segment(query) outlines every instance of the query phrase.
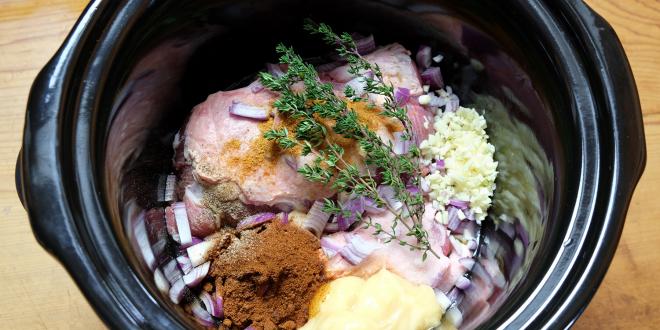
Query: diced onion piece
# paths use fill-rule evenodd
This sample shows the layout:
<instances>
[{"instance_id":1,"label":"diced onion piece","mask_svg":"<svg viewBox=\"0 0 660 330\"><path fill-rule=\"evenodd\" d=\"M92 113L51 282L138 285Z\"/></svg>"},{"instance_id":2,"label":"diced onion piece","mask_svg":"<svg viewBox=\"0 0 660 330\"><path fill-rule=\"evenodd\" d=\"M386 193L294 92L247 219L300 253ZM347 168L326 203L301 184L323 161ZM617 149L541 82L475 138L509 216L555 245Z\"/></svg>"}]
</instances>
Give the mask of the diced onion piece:
<instances>
[{"instance_id":1,"label":"diced onion piece","mask_svg":"<svg viewBox=\"0 0 660 330\"><path fill-rule=\"evenodd\" d=\"M432 57L431 52L431 47L425 45L421 45L416 55L416 62L419 68L423 70L429 68L431 64Z\"/></svg>"},{"instance_id":2,"label":"diced onion piece","mask_svg":"<svg viewBox=\"0 0 660 330\"><path fill-rule=\"evenodd\" d=\"M441 290L436 288L434 291L436 298L436 300L441 307L444 313L444 311L445 311L451 306L452 302Z\"/></svg>"},{"instance_id":3,"label":"diced onion piece","mask_svg":"<svg viewBox=\"0 0 660 330\"><path fill-rule=\"evenodd\" d=\"M199 323L204 326L209 327L214 325L214 321L212 317L208 311L203 307L201 305L199 300L195 300L192 304L191 306L191 310L195 318L198 322Z\"/></svg>"},{"instance_id":4,"label":"diced onion piece","mask_svg":"<svg viewBox=\"0 0 660 330\"><path fill-rule=\"evenodd\" d=\"M185 293L186 287L182 277L172 285L169 292L169 297L173 303L178 304L180 303Z\"/></svg>"},{"instance_id":5,"label":"diced onion piece","mask_svg":"<svg viewBox=\"0 0 660 330\"><path fill-rule=\"evenodd\" d=\"M323 212L323 208L324 202L320 200L316 200L308 212L306 217L302 225L304 229L308 230L318 237L320 237L328 221L330 214Z\"/></svg>"},{"instance_id":6,"label":"diced onion piece","mask_svg":"<svg viewBox=\"0 0 660 330\"><path fill-rule=\"evenodd\" d=\"M408 138L407 140L403 139L404 132L396 132L392 135L394 136L393 150L395 154L400 155L407 154L409 151L411 146L411 142Z\"/></svg>"},{"instance_id":7,"label":"diced onion piece","mask_svg":"<svg viewBox=\"0 0 660 330\"><path fill-rule=\"evenodd\" d=\"M158 202L173 202L175 198L176 180L176 176L172 174L167 175L163 175L159 180L158 191Z\"/></svg>"},{"instance_id":8,"label":"diced onion piece","mask_svg":"<svg viewBox=\"0 0 660 330\"><path fill-rule=\"evenodd\" d=\"M410 97L410 91L408 88L402 87L398 87L396 90L395 95L395 99L396 103L400 105L404 105L409 101Z\"/></svg>"},{"instance_id":9,"label":"diced onion piece","mask_svg":"<svg viewBox=\"0 0 660 330\"><path fill-rule=\"evenodd\" d=\"M323 251L329 259L330 258L331 258L337 254L344 246L343 244L339 242L337 237L333 235L334 236L326 236L322 237L320 241L321 247Z\"/></svg>"},{"instance_id":10,"label":"diced onion piece","mask_svg":"<svg viewBox=\"0 0 660 330\"><path fill-rule=\"evenodd\" d=\"M237 224L236 229L239 230L243 230L255 227L271 220L276 217L276 214L269 212L265 212L263 213L258 213L247 217L242 220Z\"/></svg>"},{"instance_id":11,"label":"diced onion piece","mask_svg":"<svg viewBox=\"0 0 660 330\"><path fill-rule=\"evenodd\" d=\"M382 185L377 188L377 191L380 198L382 198L389 206L395 210L399 210L399 209L404 206L402 202L396 199L394 189L390 186L386 185Z\"/></svg>"},{"instance_id":12,"label":"diced onion piece","mask_svg":"<svg viewBox=\"0 0 660 330\"><path fill-rule=\"evenodd\" d=\"M178 265L178 266L184 274L186 274L190 272L193 268L190 258L184 255L183 255L176 257L176 261Z\"/></svg>"},{"instance_id":13,"label":"diced onion piece","mask_svg":"<svg viewBox=\"0 0 660 330\"><path fill-rule=\"evenodd\" d=\"M469 201L465 201L456 199L450 199L449 202L449 204L456 207L461 209L465 209L469 207Z\"/></svg>"},{"instance_id":14,"label":"diced onion piece","mask_svg":"<svg viewBox=\"0 0 660 330\"><path fill-rule=\"evenodd\" d=\"M348 245L347 245L339 251L339 254L352 264L356 265L363 261L367 257L374 251L380 248L378 244L368 241L364 239L358 235L353 235L350 240Z\"/></svg>"},{"instance_id":15,"label":"diced onion piece","mask_svg":"<svg viewBox=\"0 0 660 330\"><path fill-rule=\"evenodd\" d=\"M162 270L165 277L169 282L171 284L173 284L181 278L183 274L182 273L176 260L172 259L164 265L162 266Z\"/></svg>"},{"instance_id":16,"label":"diced onion piece","mask_svg":"<svg viewBox=\"0 0 660 330\"><path fill-rule=\"evenodd\" d=\"M439 63L443 60L444 56L440 54L437 55L432 58L432 59L434 62Z\"/></svg>"},{"instance_id":17,"label":"diced onion piece","mask_svg":"<svg viewBox=\"0 0 660 330\"><path fill-rule=\"evenodd\" d=\"M137 217L134 224L133 231L135 241L142 255L144 261L150 270L154 270L156 266L156 258L153 252L149 239L148 232L146 228L145 219L145 213L143 210Z\"/></svg>"},{"instance_id":18,"label":"diced onion piece","mask_svg":"<svg viewBox=\"0 0 660 330\"><path fill-rule=\"evenodd\" d=\"M170 288L170 284L168 280L163 273L159 268L156 268L154 272L154 282L156 286L161 293L166 294L168 293Z\"/></svg>"},{"instance_id":19,"label":"diced onion piece","mask_svg":"<svg viewBox=\"0 0 660 330\"><path fill-rule=\"evenodd\" d=\"M470 287L471 283L469 279L464 276L460 276L462 277L459 277L455 284L457 288L464 290L465 290Z\"/></svg>"},{"instance_id":20,"label":"diced onion piece","mask_svg":"<svg viewBox=\"0 0 660 330\"><path fill-rule=\"evenodd\" d=\"M266 62L266 67L269 73L275 77L278 78L284 75L284 73L279 64L267 63Z\"/></svg>"},{"instance_id":21,"label":"diced onion piece","mask_svg":"<svg viewBox=\"0 0 660 330\"><path fill-rule=\"evenodd\" d=\"M462 323L463 319L462 313L458 310L457 306L452 306L452 307L448 309L445 313L445 319L455 327L459 327Z\"/></svg>"},{"instance_id":22,"label":"diced onion piece","mask_svg":"<svg viewBox=\"0 0 660 330\"><path fill-rule=\"evenodd\" d=\"M172 207L175 217L177 229L179 235L180 243L183 247L189 247L192 243L192 236L185 203L181 202L177 202L172 205Z\"/></svg>"},{"instance_id":23,"label":"diced onion piece","mask_svg":"<svg viewBox=\"0 0 660 330\"><path fill-rule=\"evenodd\" d=\"M192 246L187 249L187 253L193 267L196 267L206 262L208 253L215 244L215 239L210 241L205 241L198 244Z\"/></svg>"},{"instance_id":24,"label":"diced onion piece","mask_svg":"<svg viewBox=\"0 0 660 330\"><path fill-rule=\"evenodd\" d=\"M506 280L501 270L497 261L493 259L485 258L481 258L480 262L484 269L492 279L494 285L500 288L504 288L506 284Z\"/></svg>"},{"instance_id":25,"label":"diced onion piece","mask_svg":"<svg viewBox=\"0 0 660 330\"><path fill-rule=\"evenodd\" d=\"M470 271L474 267L475 261L472 257L464 257L459 259L459 262L465 267L466 271Z\"/></svg>"},{"instance_id":26,"label":"diced onion piece","mask_svg":"<svg viewBox=\"0 0 660 330\"><path fill-rule=\"evenodd\" d=\"M442 88L444 85L444 83L440 68L438 67L428 67L420 74L423 84L429 85L433 89Z\"/></svg>"},{"instance_id":27,"label":"diced onion piece","mask_svg":"<svg viewBox=\"0 0 660 330\"><path fill-rule=\"evenodd\" d=\"M207 275L209 271L210 267L210 261L209 261L195 268L191 271L183 276L184 283L189 287L194 287L198 285Z\"/></svg>"},{"instance_id":28,"label":"diced onion piece","mask_svg":"<svg viewBox=\"0 0 660 330\"><path fill-rule=\"evenodd\" d=\"M230 114L237 116L258 120L262 120L263 121L269 119L269 109L264 108L245 104L237 101L233 101L229 109Z\"/></svg>"},{"instance_id":29,"label":"diced onion piece","mask_svg":"<svg viewBox=\"0 0 660 330\"><path fill-rule=\"evenodd\" d=\"M375 50L376 46L376 44L373 35L369 35L369 36L355 40L356 49L359 54L361 55L365 55L370 53Z\"/></svg>"}]
</instances>

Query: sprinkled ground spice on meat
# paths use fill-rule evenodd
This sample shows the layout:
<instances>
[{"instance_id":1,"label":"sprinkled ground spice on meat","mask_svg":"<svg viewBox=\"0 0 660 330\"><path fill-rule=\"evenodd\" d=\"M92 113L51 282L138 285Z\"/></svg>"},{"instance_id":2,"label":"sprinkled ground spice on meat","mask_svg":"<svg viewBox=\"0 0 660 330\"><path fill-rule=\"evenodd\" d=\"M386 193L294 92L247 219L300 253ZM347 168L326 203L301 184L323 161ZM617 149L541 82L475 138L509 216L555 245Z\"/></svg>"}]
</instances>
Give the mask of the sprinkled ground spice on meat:
<instances>
[{"instance_id":1,"label":"sprinkled ground spice on meat","mask_svg":"<svg viewBox=\"0 0 660 330\"><path fill-rule=\"evenodd\" d=\"M317 289L325 282L323 274L323 263L320 257L320 243L312 234L295 226L281 224L277 221L266 225L237 233L231 237L229 244L220 244L213 249L209 256L212 261L211 274L215 281L217 294L222 296L224 301L225 320L219 329L242 329L250 325L258 329L292 329L302 326L307 320L309 303Z\"/></svg>"}]
</instances>

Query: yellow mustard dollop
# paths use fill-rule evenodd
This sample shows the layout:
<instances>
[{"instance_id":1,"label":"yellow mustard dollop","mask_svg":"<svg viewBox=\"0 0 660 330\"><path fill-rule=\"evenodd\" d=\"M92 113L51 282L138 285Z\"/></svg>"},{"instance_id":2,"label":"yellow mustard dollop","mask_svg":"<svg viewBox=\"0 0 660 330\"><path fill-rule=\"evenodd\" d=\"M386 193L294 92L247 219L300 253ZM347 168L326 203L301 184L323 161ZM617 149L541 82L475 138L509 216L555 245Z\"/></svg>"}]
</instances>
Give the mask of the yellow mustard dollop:
<instances>
[{"instance_id":1,"label":"yellow mustard dollop","mask_svg":"<svg viewBox=\"0 0 660 330\"><path fill-rule=\"evenodd\" d=\"M353 276L343 277L330 282L319 290L310 307L310 320L301 328L308 330L316 329L323 330L351 330L374 329L392 330L429 329L440 325L443 313L443 309L436 300L434 292L430 286L413 284L386 269L382 269L367 279Z\"/></svg>"}]
</instances>

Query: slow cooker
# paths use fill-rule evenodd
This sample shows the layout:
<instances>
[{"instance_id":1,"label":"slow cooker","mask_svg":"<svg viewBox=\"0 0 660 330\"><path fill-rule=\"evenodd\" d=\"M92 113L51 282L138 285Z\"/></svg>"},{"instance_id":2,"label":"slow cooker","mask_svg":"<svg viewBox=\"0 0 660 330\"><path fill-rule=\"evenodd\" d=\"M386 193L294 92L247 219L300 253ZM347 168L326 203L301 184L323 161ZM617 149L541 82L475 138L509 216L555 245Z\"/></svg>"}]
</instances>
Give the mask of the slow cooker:
<instances>
[{"instance_id":1,"label":"slow cooker","mask_svg":"<svg viewBox=\"0 0 660 330\"><path fill-rule=\"evenodd\" d=\"M172 140L193 107L213 92L247 84L245 80L274 58L273 47L278 40L294 45L307 55L315 52L303 33L302 22L307 17L333 25L337 30L373 34L380 44L397 41L412 49L423 43L446 55L442 65L449 84L469 102L483 106L502 172L518 173L522 184L507 184L508 175L500 176L495 197L495 211L512 209L511 195L520 217L525 217L529 246L516 271L509 274L507 292L491 304L490 312L464 321L464 328L568 328L585 308L605 274L617 246L632 193L645 165L645 143L638 95L625 53L611 26L579 0L494 1L402 0L289 0L235 1L97 0L90 3L59 50L39 74L32 87L27 108L23 144L16 168L16 186L38 242L64 265L101 318L112 328L196 328L197 324L156 289L149 267L131 240L128 224L137 209L157 204L158 175L171 170Z\"/></svg>"}]
</instances>

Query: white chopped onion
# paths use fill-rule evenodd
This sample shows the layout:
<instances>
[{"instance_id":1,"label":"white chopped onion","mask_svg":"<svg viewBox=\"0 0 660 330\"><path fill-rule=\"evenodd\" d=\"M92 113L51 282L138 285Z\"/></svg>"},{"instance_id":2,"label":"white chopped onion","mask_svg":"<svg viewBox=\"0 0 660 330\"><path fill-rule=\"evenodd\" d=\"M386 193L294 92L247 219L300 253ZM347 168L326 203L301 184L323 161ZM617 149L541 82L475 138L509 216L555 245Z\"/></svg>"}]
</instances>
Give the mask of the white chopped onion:
<instances>
[{"instance_id":1,"label":"white chopped onion","mask_svg":"<svg viewBox=\"0 0 660 330\"><path fill-rule=\"evenodd\" d=\"M308 212L306 217L302 225L303 228L310 231L318 237L320 237L328 221L330 214L323 212L323 206L324 202L320 200L316 200Z\"/></svg>"},{"instance_id":2,"label":"white chopped onion","mask_svg":"<svg viewBox=\"0 0 660 330\"><path fill-rule=\"evenodd\" d=\"M462 324L463 320L463 318L462 314L456 305L451 307L445 313L445 319L456 327L458 327Z\"/></svg>"},{"instance_id":3,"label":"white chopped onion","mask_svg":"<svg viewBox=\"0 0 660 330\"><path fill-rule=\"evenodd\" d=\"M431 100L431 96L427 94L423 94L418 97L418 103L421 105L427 105L429 104Z\"/></svg>"},{"instance_id":4,"label":"white chopped onion","mask_svg":"<svg viewBox=\"0 0 660 330\"><path fill-rule=\"evenodd\" d=\"M452 302L440 289L435 288L434 291L436 298L436 300L441 307L444 313L444 311L445 311L451 306Z\"/></svg>"},{"instance_id":5,"label":"white chopped onion","mask_svg":"<svg viewBox=\"0 0 660 330\"><path fill-rule=\"evenodd\" d=\"M187 253L193 267L196 267L206 262L208 253L215 244L215 239L210 241L205 241L192 246L187 249Z\"/></svg>"},{"instance_id":6,"label":"white chopped onion","mask_svg":"<svg viewBox=\"0 0 660 330\"><path fill-rule=\"evenodd\" d=\"M370 241L364 239L358 235L354 235L350 238L348 246L347 245L339 251L339 254L352 264L356 265L363 261L367 257L374 251L380 248L380 245Z\"/></svg>"},{"instance_id":7,"label":"white chopped onion","mask_svg":"<svg viewBox=\"0 0 660 330\"><path fill-rule=\"evenodd\" d=\"M192 245L192 236L185 203L181 202L177 202L172 205L173 210L176 222L181 246L186 247Z\"/></svg>"},{"instance_id":8,"label":"white chopped onion","mask_svg":"<svg viewBox=\"0 0 660 330\"><path fill-rule=\"evenodd\" d=\"M237 101L233 101L231 106L229 108L229 112L234 115L242 117L247 118L258 120L267 120L269 117L269 109L264 108L245 104Z\"/></svg>"},{"instance_id":9,"label":"white chopped onion","mask_svg":"<svg viewBox=\"0 0 660 330\"><path fill-rule=\"evenodd\" d=\"M182 277L181 279L180 279L172 285L169 291L169 297L173 303L178 304L180 303L184 295L186 287Z\"/></svg>"},{"instance_id":10,"label":"white chopped onion","mask_svg":"<svg viewBox=\"0 0 660 330\"><path fill-rule=\"evenodd\" d=\"M172 258L169 262L162 266L162 270L165 277L169 282L171 284L173 284L181 278L183 274L182 273L176 260Z\"/></svg>"},{"instance_id":11,"label":"white chopped onion","mask_svg":"<svg viewBox=\"0 0 660 330\"><path fill-rule=\"evenodd\" d=\"M163 294L168 294L170 288L170 284L168 280L164 275L162 271L158 268L156 268L154 272L154 282L159 291Z\"/></svg>"},{"instance_id":12,"label":"white chopped onion","mask_svg":"<svg viewBox=\"0 0 660 330\"><path fill-rule=\"evenodd\" d=\"M143 210L137 217L135 221L133 231L135 243L137 243L139 249L142 255L144 261L150 270L153 271L156 266L156 259L151 246L148 235L145 222L145 213Z\"/></svg>"},{"instance_id":13,"label":"white chopped onion","mask_svg":"<svg viewBox=\"0 0 660 330\"><path fill-rule=\"evenodd\" d=\"M434 62L439 63L443 60L444 56L440 54L437 55L432 58L432 59Z\"/></svg>"},{"instance_id":14,"label":"white chopped onion","mask_svg":"<svg viewBox=\"0 0 660 330\"><path fill-rule=\"evenodd\" d=\"M209 271L210 267L210 261L208 261L195 268L191 271L183 276L183 280L185 284L189 287L194 287L201 283L201 282L207 275Z\"/></svg>"}]
</instances>

